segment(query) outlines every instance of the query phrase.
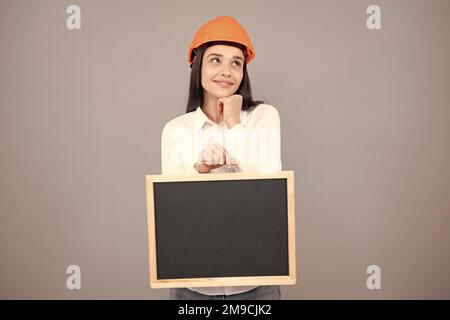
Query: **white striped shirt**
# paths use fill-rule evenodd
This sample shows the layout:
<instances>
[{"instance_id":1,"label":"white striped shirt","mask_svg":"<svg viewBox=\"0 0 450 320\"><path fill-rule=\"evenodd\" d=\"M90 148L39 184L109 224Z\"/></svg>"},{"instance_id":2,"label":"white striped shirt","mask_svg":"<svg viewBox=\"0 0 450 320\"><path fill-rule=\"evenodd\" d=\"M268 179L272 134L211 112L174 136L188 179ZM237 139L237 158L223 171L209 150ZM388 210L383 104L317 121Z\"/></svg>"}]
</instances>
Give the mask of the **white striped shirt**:
<instances>
[{"instance_id":1,"label":"white striped shirt","mask_svg":"<svg viewBox=\"0 0 450 320\"><path fill-rule=\"evenodd\" d=\"M233 172L274 173L281 170L280 133L280 118L278 112L274 107L267 104L261 104L246 111L241 111L240 116L241 123L228 129L224 122L218 124L210 120L200 108L169 121L164 127L161 140L162 174L174 174L197 173L193 165L198 162L199 153L211 144L218 143L222 145L232 157L238 160L238 166L234 168L223 166L210 171L211 173L222 172ZM256 288L256 286L229 286L227 287L214 287L188 288L200 293L210 295L227 295L245 292Z\"/></svg>"}]
</instances>

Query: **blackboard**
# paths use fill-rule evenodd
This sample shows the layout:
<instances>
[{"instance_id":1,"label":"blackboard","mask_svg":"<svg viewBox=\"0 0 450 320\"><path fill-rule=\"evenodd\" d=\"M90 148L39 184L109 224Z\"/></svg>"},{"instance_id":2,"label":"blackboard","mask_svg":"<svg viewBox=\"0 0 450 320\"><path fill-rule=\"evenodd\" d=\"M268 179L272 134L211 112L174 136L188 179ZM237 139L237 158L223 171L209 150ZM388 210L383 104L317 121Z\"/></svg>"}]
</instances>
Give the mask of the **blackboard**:
<instances>
[{"instance_id":1,"label":"blackboard","mask_svg":"<svg viewBox=\"0 0 450 320\"><path fill-rule=\"evenodd\" d=\"M150 271L150 284L154 288L234 285L295 284L295 240L293 172L283 171L272 175L264 175L239 173L184 175L147 175L147 189Z\"/></svg>"}]
</instances>

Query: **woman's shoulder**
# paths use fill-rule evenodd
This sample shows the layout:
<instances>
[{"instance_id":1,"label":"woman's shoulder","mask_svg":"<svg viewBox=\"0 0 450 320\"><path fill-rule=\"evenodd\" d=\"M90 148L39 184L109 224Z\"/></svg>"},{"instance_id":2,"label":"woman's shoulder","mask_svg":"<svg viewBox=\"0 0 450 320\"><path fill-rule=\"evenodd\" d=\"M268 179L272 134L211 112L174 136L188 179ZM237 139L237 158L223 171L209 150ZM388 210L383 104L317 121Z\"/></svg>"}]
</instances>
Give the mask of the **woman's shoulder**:
<instances>
[{"instance_id":1,"label":"woman's shoulder","mask_svg":"<svg viewBox=\"0 0 450 320\"><path fill-rule=\"evenodd\" d=\"M277 108L270 104L265 103L261 103L249 109L249 113L278 113L278 112Z\"/></svg>"},{"instance_id":2,"label":"woman's shoulder","mask_svg":"<svg viewBox=\"0 0 450 320\"><path fill-rule=\"evenodd\" d=\"M176 128L178 129L183 128L188 128L193 125L194 121L195 112L190 112L176 117L168 121L165 125L163 131L167 131Z\"/></svg>"}]
</instances>

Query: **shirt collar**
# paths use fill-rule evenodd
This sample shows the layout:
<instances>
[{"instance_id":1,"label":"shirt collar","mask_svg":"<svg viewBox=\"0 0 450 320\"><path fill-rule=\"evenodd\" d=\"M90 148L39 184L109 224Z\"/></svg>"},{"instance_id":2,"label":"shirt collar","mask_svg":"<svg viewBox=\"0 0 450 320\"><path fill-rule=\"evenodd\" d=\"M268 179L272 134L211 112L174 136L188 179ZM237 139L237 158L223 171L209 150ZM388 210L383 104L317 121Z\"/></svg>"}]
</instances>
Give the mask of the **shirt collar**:
<instances>
[{"instance_id":1,"label":"shirt collar","mask_svg":"<svg viewBox=\"0 0 450 320\"><path fill-rule=\"evenodd\" d=\"M197 107L195 111L195 116L194 114L195 119L194 122L194 126L196 131L200 131L203 127L205 123L208 123L213 124L212 122L206 115L201 108L202 107Z\"/></svg>"}]
</instances>

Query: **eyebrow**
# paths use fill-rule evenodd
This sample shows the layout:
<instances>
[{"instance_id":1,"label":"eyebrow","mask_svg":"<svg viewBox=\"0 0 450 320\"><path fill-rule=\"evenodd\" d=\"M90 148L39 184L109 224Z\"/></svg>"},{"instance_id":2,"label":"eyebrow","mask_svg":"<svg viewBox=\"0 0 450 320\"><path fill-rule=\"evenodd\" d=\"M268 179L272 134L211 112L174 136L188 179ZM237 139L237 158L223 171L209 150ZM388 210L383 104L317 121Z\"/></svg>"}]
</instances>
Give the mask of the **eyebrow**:
<instances>
[{"instance_id":1,"label":"eyebrow","mask_svg":"<svg viewBox=\"0 0 450 320\"><path fill-rule=\"evenodd\" d=\"M212 55L220 57L223 57L223 55L215 53L212 53L208 55L207 58ZM239 56L234 56L231 58L239 59L243 61L243 58Z\"/></svg>"}]
</instances>

